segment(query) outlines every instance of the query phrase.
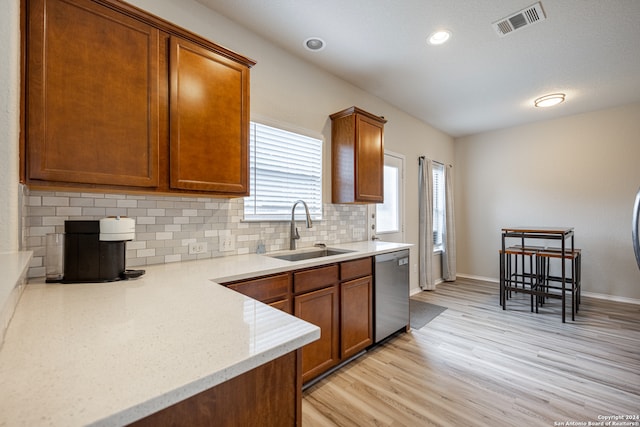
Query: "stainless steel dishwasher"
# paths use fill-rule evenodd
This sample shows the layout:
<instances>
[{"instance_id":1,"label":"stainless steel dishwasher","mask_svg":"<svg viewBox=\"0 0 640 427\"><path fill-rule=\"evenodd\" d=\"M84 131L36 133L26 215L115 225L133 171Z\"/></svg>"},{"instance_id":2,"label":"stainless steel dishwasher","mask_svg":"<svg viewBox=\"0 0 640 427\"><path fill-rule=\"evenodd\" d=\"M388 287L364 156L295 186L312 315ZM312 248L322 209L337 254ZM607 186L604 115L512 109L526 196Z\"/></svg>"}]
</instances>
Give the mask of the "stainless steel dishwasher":
<instances>
[{"instance_id":1,"label":"stainless steel dishwasher","mask_svg":"<svg viewBox=\"0 0 640 427\"><path fill-rule=\"evenodd\" d=\"M403 250L395 252L375 256L375 291L374 295L375 303L375 343L378 343L409 324L409 250Z\"/></svg>"}]
</instances>

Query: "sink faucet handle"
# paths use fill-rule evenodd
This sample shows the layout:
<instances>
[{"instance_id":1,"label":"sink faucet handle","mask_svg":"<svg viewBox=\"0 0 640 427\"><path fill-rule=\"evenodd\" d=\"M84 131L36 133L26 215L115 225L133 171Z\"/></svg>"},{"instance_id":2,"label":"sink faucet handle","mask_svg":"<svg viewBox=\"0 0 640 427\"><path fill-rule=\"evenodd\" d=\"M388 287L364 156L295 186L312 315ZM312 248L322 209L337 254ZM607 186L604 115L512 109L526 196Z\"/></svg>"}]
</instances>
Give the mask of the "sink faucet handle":
<instances>
[{"instance_id":1,"label":"sink faucet handle","mask_svg":"<svg viewBox=\"0 0 640 427\"><path fill-rule=\"evenodd\" d=\"M300 239L300 235L299 234L298 229L299 228L295 227L295 231L293 237L292 235L292 239Z\"/></svg>"}]
</instances>

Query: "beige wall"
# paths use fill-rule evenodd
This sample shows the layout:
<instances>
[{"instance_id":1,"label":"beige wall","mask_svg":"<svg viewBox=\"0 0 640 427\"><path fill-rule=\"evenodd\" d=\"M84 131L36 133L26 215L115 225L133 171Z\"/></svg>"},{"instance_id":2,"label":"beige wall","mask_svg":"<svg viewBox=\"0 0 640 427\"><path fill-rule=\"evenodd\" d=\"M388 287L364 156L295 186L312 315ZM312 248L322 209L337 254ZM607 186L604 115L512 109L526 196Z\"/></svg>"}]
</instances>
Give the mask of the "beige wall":
<instances>
[{"instance_id":1,"label":"beige wall","mask_svg":"<svg viewBox=\"0 0 640 427\"><path fill-rule=\"evenodd\" d=\"M7 251L18 250L19 222L18 195L18 147L19 123L19 0L3 0L0 15L0 68L0 252Z\"/></svg>"},{"instance_id":2,"label":"beige wall","mask_svg":"<svg viewBox=\"0 0 640 427\"><path fill-rule=\"evenodd\" d=\"M456 202L458 250L458 271L470 275L497 279L501 228L505 226L575 226L575 245L583 249L583 288L585 292L640 300L640 273L634 258L631 239L631 223L634 198L640 184L640 103L628 106L470 136L455 140L456 176Z\"/></svg>"}]
</instances>

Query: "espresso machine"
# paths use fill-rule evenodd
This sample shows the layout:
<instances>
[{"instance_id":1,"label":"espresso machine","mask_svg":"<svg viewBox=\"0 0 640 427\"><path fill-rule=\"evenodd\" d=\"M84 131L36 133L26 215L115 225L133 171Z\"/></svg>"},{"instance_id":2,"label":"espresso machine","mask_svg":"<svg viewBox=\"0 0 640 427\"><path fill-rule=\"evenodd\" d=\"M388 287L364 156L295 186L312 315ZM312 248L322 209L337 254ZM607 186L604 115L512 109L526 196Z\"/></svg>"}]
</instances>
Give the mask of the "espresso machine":
<instances>
[{"instance_id":1,"label":"espresso machine","mask_svg":"<svg viewBox=\"0 0 640 427\"><path fill-rule=\"evenodd\" d=\"M123 217L110 217L97 220L65 220L64 250L64 275L61 283L81 283L109 282L134 278L143 275L145 270L127 270L125 266L126 260L126 242L135 239L135 219Z\"/></svg>"}]
</instances>

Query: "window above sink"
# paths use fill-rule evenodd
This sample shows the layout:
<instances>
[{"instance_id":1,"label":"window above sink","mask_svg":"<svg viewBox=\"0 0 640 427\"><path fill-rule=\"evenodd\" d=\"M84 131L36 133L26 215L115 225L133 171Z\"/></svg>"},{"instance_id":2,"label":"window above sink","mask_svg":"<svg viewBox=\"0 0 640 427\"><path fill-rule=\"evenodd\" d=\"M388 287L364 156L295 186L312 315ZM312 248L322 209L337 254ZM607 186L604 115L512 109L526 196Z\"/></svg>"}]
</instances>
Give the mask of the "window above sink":
<instances>
[{"instance_id":1,"label":"window above sink","mask_svg":"<svg viewBox=\"0 0 640 427\"><path fill-rule=\"evenodd\" d=\"M308 206L312 220L322 220L322 164L323 140L254 122L250 123L250 196L244 198L244 221L290 221L292 203L299 199L304 199Z\"/></svg>"}]
</instances>

